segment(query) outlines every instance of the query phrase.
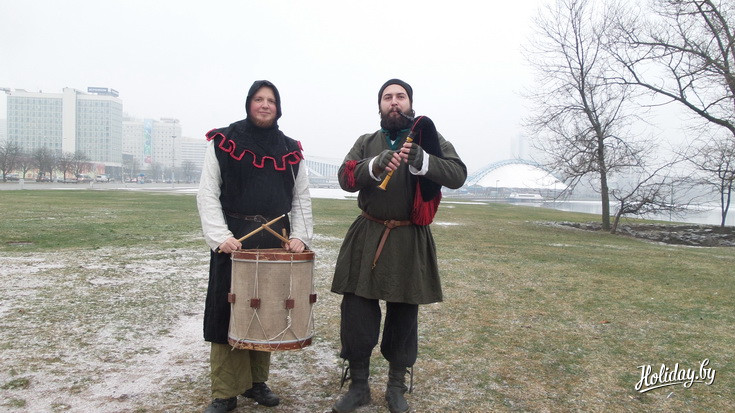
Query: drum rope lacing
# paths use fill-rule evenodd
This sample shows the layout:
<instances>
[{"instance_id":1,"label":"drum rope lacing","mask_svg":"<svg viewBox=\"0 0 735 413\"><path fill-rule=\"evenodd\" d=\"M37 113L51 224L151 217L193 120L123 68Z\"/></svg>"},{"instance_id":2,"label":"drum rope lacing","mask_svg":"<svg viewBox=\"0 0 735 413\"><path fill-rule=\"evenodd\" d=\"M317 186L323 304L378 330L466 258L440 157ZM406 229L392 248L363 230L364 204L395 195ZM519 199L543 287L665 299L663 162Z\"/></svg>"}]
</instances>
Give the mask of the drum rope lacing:
<instances>
[{"instance_id":1,"label":"drum rope lacing","mask_svg":"<svg viewBox=\"0 0 735 413\"><path fill-rule=\"evenodd\" d=\"M257 322L261 329L266 341L271 342L283 337L290 329L295 338L301 339L292 329L292 319L291 315L292 309L288 308L286 317L287 325L283 330L271 338L268 338L268 336L258 314L258 308L254 311L246 331L249 331L254 320L257 319ZM259 288L258 290L260 252L256 253L255 268L254 291L254 297L259 297ZM293 263L293 253L290 258L289 290L289 293L287 299L292 299L293 279ZM311 316L313 313L313 305L310 311L310 319L309 323L311 323ZM238 340L238 342L242 342L244 340ZM313 290L313 282L312 284L312 292ZM277 348L280 343L278 343Z\"/></svg>"},{"instance_id":2,"label":"drum rope lacing","mask_svg":"<svg viewBox=\"0 0 735 413\"><path fill-rule=\"evenodd\" d=\"M282 337L286 334L287 331L291 330L292 324L292 319L291 315L292 309L287 307L287 317L286 315L287 324L285 328L275 336L272 340ZM287 299L288 300L292 299L293 275L293 254L291 254L290 261L289 288L289 293ZM292 332L297 339L298 338L293 330Z\"/></svg>"}]
</instances>

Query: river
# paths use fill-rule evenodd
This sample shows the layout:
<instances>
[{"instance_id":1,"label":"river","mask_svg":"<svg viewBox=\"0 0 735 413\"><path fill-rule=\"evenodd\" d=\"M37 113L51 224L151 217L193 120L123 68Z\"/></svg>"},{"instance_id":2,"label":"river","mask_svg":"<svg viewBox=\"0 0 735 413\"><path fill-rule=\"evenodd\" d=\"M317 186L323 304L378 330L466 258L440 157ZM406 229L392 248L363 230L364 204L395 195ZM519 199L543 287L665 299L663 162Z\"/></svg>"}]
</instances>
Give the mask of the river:
<instances>
[{"instance_id":1,"label":"river","mask_svg":"<svg viewBox=\"0 0 735 413\"><path fill-rule=\"evenodd\" d=\"M197 184L149 184L99 183L78 184L44 183L28 182L24 184L17 182L8 182L4 183L0 182L0 190L66 189L126 190L166 192L170 191L195 193L197 189ZM650 219L697 224L720 225L720 213L718 205L712 204L679 216L670 216L666 214L644 217ZM545 208L601 215L601 204L597 201L546 201L518 204ZM311 195L315 198L344 199L355 199L357 194L347 192L337 188L311 188ZM497 201L490 199L480 199L476 200L450 197L446 197L443 202L447 203L458 202L471 202L479 204L489 204ZM735 211L731 210L726 220L726 226L735 226Z\"/></svg>"},{"instance_id":2,"label":"river","mask_svg":"<svg viewBox=\"0 0 735 413\"><path fill-rule=\"evenodd\" d=\"M720 214L719 205L712 204L703 206L695 210L679 215L659 214L647 216L643 218L683 223L713 225L719 225L721 220ZM598 201L545 201L542 202L515 203L515 205L522 205L554 209L565 211L587 213L597 215L601 215L601 203ZM327 198L338 199L353 198L357 195L349 193L340 189L328 188L311 188L312 197L319 198ZM460 198L446 197L443 202L447 203L472 201L473 203L486 204L490 204L496 201L486 199L470 200L464 200ZM731 210L727 217L726 222L726 226L735 226L735 211Z\"/></svg>"},{"instance_id":3,"label":"river","mask_svg":"<svg viewBox=\"0 0 735 413\"><path fill-rule=\"evenodd\" d=\"M720 225L721 221L720 209L718 205L703 205L695 210L693 209L681 215L658 214L646 216L642 218L665 221L680 222L696 224L716 225ZM580 212L601 215L602 207L600 201L547 201L539 206L565 211ZM731 208L725 221L726 225L731 226L735 225L735 213Z\"/></svg>"}]
</instances>

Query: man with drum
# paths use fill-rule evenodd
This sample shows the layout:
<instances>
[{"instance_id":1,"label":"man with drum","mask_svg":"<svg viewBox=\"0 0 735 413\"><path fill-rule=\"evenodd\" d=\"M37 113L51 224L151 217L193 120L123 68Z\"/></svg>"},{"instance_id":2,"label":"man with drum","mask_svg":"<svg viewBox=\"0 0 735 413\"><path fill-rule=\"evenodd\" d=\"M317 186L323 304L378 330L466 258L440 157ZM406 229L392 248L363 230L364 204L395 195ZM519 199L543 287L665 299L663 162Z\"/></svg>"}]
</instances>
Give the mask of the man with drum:
<instances>
[{"instance_id":1,"label":"man with drum","mask_svg":"<svg viewBox=\"0 0 735 413\"><path fill-rule=\"evenodd\" d=\"M371 401L368 381L370 356L378 341L381 318L380 300L386 301L386 315L380 350L389 363L389 370L385 398L391 412L408 412L409 407L404 395L407 390L404 377L416 362L418 347L418 305L439 302L442 298L435 245L429 226L436 212L441 196L440 187L458 188L463 185L467 174L466 167L451 144L438 134L431 120L423 116L414 118L412 106L413 90L409 84L399 79L390 79L380 88L378 98L381 127L378 131L360 136L346 156L338 175L341 187L348 192L358 192L358 205L362 212L348 230L338 256L331 291L343 295L341 306L341 357L347 360L348 366L343 378L349 373L351 381L348 391L333 405L333 411L339 413L351 412ZM386 175L392 175L385 184Z\"/></svg>"},{"instance_id":2,"label":"man with drum","mask_svg":"<svg viewBox=\"0 0 735 413\"><path fill-rule=\"evenodd\" d=\"M299 142L287 137L280 130L276 121L282 116L280 95L274 84L264 79L253 83L246 97L246 118L221 129L214 129L206 134L208 142L197 199L204 237L211 250L209 277L204 316L204 339L211 343L210 357L212 401L205 413L219 413L234 410L237 405L237 395L241 394L265 406L275 406L281 401L266 384L270 363L270 352L236 349L228 345L228 331L230 316L228 297L231 281L231 263L230 254L239 249L283 248L287 251L301 253L310 241L313 226L307 172ZM280 234L290 231L287 242L283 242L268 231L261 231L241 241L243 237L284 214L288 214L268 227Z\"/></svg>"}]
</instances>

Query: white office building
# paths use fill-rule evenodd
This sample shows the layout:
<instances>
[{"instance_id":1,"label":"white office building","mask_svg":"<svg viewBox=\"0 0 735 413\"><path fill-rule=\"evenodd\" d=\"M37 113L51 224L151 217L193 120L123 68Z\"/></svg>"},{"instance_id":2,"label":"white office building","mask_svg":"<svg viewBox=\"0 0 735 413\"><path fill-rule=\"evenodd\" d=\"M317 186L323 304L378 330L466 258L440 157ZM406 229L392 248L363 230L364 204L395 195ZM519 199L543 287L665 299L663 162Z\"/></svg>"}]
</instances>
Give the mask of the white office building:
<instances>
[{"instance_id":1,"label":"white office building","mask_svg":"<svg viewBox=\"0 0 735 413\"><path fill-rule=\"evenodd\" d=\"M208 143L205 137L203 136L199 138L182 137L181 144L179 147L181 155L181 165L187 162L191 162L197 171L201 171L203 165L205 152Z\"/></svg>"},{"instance_id":2,"label":"white office building","mask_svg":"<svg viewBox=\"0 0 735 413\"><path fill-rule=\"evenodd\" d=\"M118 93L115 89L91 87L85 93L72 88L64 88L62 93L29 92L21 89L9 90L7 98L7 141L18 144L22 149L28 152L44 147L58 153L74 153L81 150L93 163L105 166L120 167L122 160L122 102L118 97Z\"/></svg>"},{"instance_id":3,"label":"white office building","mask_svg":"<svg viewBox=\"0 0 735 413\"><path fill-rule=\"evenodd\" d=\"M181 151L178 147L181 143L181 125L177 119L167 118L162 118L158 120L150 119L138 119L126 116L123 120L123 142L122 153L135 159L140 171L158 169L162 170L180 167L182 162Z\"/></svg>"},{"instance_id":4,"label":"white office building","mask_svg":"<svg viewBox=\"0 0 735 413\"><path fill-rule=\"evenodd\" d=\"M4 144L7 140L7 120L3 118L1 119L0 120L0 144Z\"/></svg>"}]
</instances>

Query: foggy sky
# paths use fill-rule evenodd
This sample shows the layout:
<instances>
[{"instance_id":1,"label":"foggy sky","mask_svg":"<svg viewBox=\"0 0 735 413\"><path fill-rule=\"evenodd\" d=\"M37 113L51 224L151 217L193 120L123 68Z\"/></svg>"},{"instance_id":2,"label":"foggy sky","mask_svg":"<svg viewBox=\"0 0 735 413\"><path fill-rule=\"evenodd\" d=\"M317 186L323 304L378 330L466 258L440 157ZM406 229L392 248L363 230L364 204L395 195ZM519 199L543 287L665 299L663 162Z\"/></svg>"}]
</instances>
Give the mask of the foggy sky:
<instances>
[{"instance_id":1,"label":"foggy sky","mask_svg":"<svg viewBox=\"0 0 735 413\"><path fill-rule=\"evenodd\" d=\"M0 0L0 11L5 17L0 27L0 86L59 94L65 86L85 91L88 86L115 88L120 93L125 113L138 118L179 118L184 137L203 137L205 132L243 118L245 93L254 79L270 79L280 89L284 113L279 123L285 134L302 141L306 155L342 159L359 135L379 129L377 91L384 81L396 76L413 85L415 113L432 117L440 133L453 142L470 171L512 156L511 145L522 133L520 122L527 112L519 92L531 86L531 76L520 50L531 31L530 21L542 0L525 0L520 2L434 1L215 1L207 2L175 1L22 1Z\"/></svg>"}]
</instances>

